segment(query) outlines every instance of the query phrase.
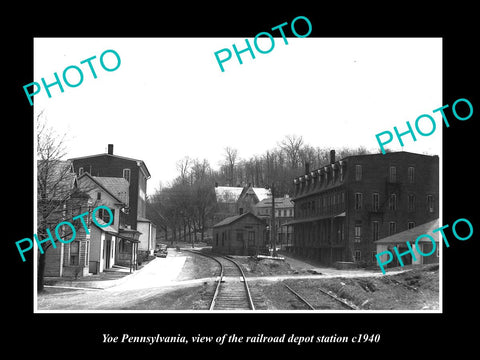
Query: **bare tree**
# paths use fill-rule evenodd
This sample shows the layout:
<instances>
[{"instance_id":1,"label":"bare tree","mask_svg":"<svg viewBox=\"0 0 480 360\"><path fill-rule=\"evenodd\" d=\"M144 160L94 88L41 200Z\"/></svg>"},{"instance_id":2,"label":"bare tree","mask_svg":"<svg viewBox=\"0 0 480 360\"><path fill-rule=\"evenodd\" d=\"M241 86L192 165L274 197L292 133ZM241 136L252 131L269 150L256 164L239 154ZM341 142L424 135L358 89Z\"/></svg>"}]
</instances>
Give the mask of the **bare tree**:
<instances>
[{"instance_id":1,"label":"bare tree","mask_svg":"<svg viewBox=\"0 0 480 360\"><path fill-rule=\"evenodd\" d=\"M179 176L182 183L184 183L188 181L191 164L191 159L187 156L186 156L180 160L178 160L176 164L177 168L177 169L180 173Z\"/></svg>"},{"instance_id":2,"label":"bare tree","mask_svg":"<svg viewBox=\"0 0 480 360\"><path fill-rule=\"evenodd\" d=\"M37 143L37 230L36 234L39 239L46 239L49 235L47 229L52 233L57 224L62 221L68 216L75 216L80 214L85 211L84 205L86 201L82 201L87 195L75 188L75 177L72 166L70 162L61 159L66 156L66 146L65 144L66 134L60 135L51 127L48 124L42 110L36 117ZM42 243L42 248L43 252L39 250L39 257L37 273L37 290L42 292L44 284L44 279L46 255L47 250L52 246L52 241ZM72 234L64 233L65 238Z\"/></svg>"},{"instance_id":3,"label":"bare tree","mask_svg":"<svg viewBox=\"0 0 480 360\"><path fill-rule=\"evenodd\" d=\"M280 148L285 152L290 163L291 168L295 169L298 168L300 161L300 153L304 142L302 136L298 137L295 135L287 135L279 144Z\"/></svg>"},{"instance_id":4,"label":"bare tree","mask_svg":"<svg viewBox=\"0 0 480 360\"><path fill-rule=\"evenodd\" d=\"M229 178L228 178L230 186L235 186L235 178L234 173L236 161L238 153L237 149L231 148L232 147L227 147L224 149L225 153L225 158L229 171Z\"/></svg>"}]
</instances>

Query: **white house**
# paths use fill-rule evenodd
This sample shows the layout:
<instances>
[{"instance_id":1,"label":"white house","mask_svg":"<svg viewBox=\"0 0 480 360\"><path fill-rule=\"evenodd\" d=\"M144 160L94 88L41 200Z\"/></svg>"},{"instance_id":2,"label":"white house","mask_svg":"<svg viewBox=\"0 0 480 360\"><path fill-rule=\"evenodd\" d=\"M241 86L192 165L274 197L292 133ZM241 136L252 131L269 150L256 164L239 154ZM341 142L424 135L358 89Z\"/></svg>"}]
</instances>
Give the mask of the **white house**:
<instances>
[{"instance_id":1,"label":"white house","mask_svg":"<svg viewBox=\"0 0 480 360\"><path fill-rule=\"evenodd\" d=\"M139 239L138 250L144 253L144 254L153 255L155 249L156 243L156 226L149 220L145 218L139 217L137 219L137 230L141 232Z\"/></svg>"}]
</instances>

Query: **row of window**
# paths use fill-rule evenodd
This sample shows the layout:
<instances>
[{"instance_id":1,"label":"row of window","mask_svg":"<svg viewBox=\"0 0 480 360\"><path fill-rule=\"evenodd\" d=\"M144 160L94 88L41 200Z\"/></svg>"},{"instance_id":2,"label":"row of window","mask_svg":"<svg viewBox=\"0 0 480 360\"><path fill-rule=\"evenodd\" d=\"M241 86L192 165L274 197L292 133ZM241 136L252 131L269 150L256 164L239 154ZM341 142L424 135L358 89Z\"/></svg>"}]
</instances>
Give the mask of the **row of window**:
<instances>
[{"instance_id":1,"label":"row of window","mask_svg":"<svg viewBox=\"0 0 480 360\"><path fill-rule=\"evenodd\" d=\"M355 252L354 257L355 255L355 261L358 262L364 260L362 257L362 253L361 250L356 249ZM376 254L378 254L374 251L372 252L371 253L371 260L369 261L376 263L377 261ZM437 257L440 257L440 252L439 247L437 247L436 254ZM365 260L367 260L366 258ZM404 260L405 262L405 259Z\"/></svg>"},{"instance_id":2,"label":"row of window","mask_svg":"<svg viewBox=\"0 0 480 360\"><path fill-rule=\"evenodd\" d=\"M300 203L298 207L298 217L305 217L325 214L337 211L343 210L345 206L345 192L333 192L318 196L317 198L313 200Z\"/></svg>"},{"instance_id":3,"label":"row of window","mask_svg":"<svg viewBox=\"0 0 480 360\"><path fill-rule=\"evenodd\" d=\"M325 214L334 211L342 211L345 207L345 192L337 192L319 196L317 199L300 203L297 208L298 217L305 217ZM381 204L380 194L377 192L373 192L371 200L371 211L376 212L380 210ZM388 210L395 211L398 209L398 195L395 193L391 193L388 197ZM354 194L354 210L362 210L364 207L363 193L358 192ZM433 213L435 208L435 199L433 195L429 194L426 197L426 205L428 213ZM416 210L417 203L415 194L408 194L408 211L412 212Z\"/></svg>"},{"instance_id":4,"label":"row of window","mask_svg":"<svg viewBox=\"0 0 480 360\"><path fill-rule=\"evenodd\" d=\"M395 166L390 166L389 169L389 182L393 183L397 182L397 167ZM415 167L411 166L407 168L407 179L409 183L414 183L415 181ZM362 169L362 165L355 165L355 181L361 181L363 173L362 175L363 170Z\"/></svg>"},{"instance_id":5,"label":"row of window","mask_svg":"<svg viewBox=\"0 0 480 360\"><path fill-rule=\"evenodd\" d=\"M388 197L388 210L396 211L398 206L398 197L396 193L391 193ZM376 212L380 210L380 194L376 192L372 193L372 198L371 211ZM363 210L363 193L355 193L355 202L354 206L355 210ZM433 195L429 194L426 197L426 205L428 213L433 213L435 204L434 197ZM416 211L416 198L415 194L408 194L408 211Z\"/></svg>"},{"instance_id":6,"label":"row of window","mask_svg":"<svg viewBox=\"0 0 480 360\"><path fill-rule=\"evenodd\" d=\"M80 176L85 173L87 173L91 174L91 166L89 165L83 167L79 167L78 174ZM128 168L122 170L122 177L128 181L129 182L130 182L131 172L132 171Z\"/></svg>"},{"instance_id":7,"label":"row of window","mask_svg":"<svg viewBox=\"0 0 480 360\"><path fill-rule=\"evenodd\" d=\"M356 243L360 243L362 239L362 226L361 222L357 222L355 225L354 230L354 242ZM372 241L376 241L379 240L379 222L377 221L372 221L371 225L372 227ZM389 236L395 234L397 231L397 224L395 221L391 221L390 223L389 221ZM411 221L410 220L407 224L407 229L411 229L415 227L415 222Z\"/></svg>"},{"instance_id":8,"label":"row of window","mask_svg":"<svg viewBox=\"0 0 480 360\"><path fill-rule=\"evenodd\" d=\"M310 174L305 175L305 177L300 180L301 186L301 191L310 184L315 185L317 184L322 185L327 185L330 183L334 183L338 180L343 183L344 177L343 166L338 167L334 166L331 170L327 167L327 171L318 170L314 171ZM388 176L389 182L393 183L397 182L397 166L390 166ZM408 183L415 183L415 167L409 166L407 169L407 177ZM362 165L358 164L355 167L355 181L361 181L363 176L363 169ZM299 184L296 179L294 184Z\"/></svg>"},{"instance_id":9,"label":"row of window","mask_svg":"<svg viewBox=\"0 0 480 360\"><path fill-rule=\"evenodd\" d=\"M301 185L301 191L307 186L312 185L324 186L335 183L338 179L342 183L344 179L344 175L343 166L334 164L332 167L327 167L313 171L309 174L294 180L295 185Z\"/></svg>"},{"instance_id":10,"label":"row of window","mask_svg":"<svg viewBox=\"0 0 480 360\"><path fill-rule=\"evenodd\" d=\"M255 231L249 231L248 230L247 235L248 246L255 246ZM236 234L236 240L240 242L243 242L244 238L244 232L242 231L237 231ZM222 232L221 235L221 247L225 246L225 240L227 239L226 232ZM219 247L219 233L216 233L215 238L215 245Z\"/></svg>"},{"instance_id":11,"label":"row of window","mask_svg":"<svg viewBox=\"0 0 480 360\"><path fill-rule=\"evenodd\" d=\"M278 217L293 217L293 208L289 208L291 209L275 209L275 216ZM271 208L262 208L260 212L259 210L259 215L270 215L271 213Z\"/></svg>"}]
</instances>

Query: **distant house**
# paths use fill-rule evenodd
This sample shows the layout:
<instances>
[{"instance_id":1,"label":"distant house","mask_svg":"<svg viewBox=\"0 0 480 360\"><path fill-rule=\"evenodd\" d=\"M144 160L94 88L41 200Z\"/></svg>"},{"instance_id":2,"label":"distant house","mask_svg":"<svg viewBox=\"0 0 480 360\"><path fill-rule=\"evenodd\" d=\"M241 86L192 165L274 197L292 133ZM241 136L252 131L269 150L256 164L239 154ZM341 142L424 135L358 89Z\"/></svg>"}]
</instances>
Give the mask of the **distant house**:
<instances>
[{"instance_id":1,"label":"distant house","mask_svg":"<svg viewBox=\"0 0 480 360\"><path fill-rule=\"evenodd\" d=\"M215 185L215 192L217 204L217 210L213 217L214 223L218 222L228 217L254 211L254 206L260 201L267 198L270 194L268 189L253 187L249 184L248 186L240 187L221 186Z\"/></svg>"},{"instance_id":2,"label":"distant house","mask_svg":"<svg viewBox=\"0 0 480 360\"><path fill-rule=\"evenodd\" d=\"M289 225L286 223L294 219L294 204L288 194L283 197L275 197L275 218L276 240L276 244L281 246L289 246L293 245L293 225ZM253 209L254 214L263 219L265 219L267 224L271 227L272 202L272 198L269 197L262 200L255 205Z\"/></svg>"},{"instance_id":3,"label":"distant house","mask_svg":"<svg viewBox=\"0 0 480 360\"><path fill-rule=\"evenodd\" d=\"M399 253L401 254L409 250L406 244L407 240L411 244L415 257L414 261L411 254L407 254L401 257L402 261L404 265L415 264L422 264L439 263L439 233L432 233L432 231L439 228L439 220L438 219L416 226L411 229L403 231L376 241L375 240L377 254L389 250L393 255L394 253L393 260L386 267L391 267L400 266L398 259L393 249L396 246ZM416 239L422 234L427 234L431 236L435 239L435 243L436 251L429 256L423 256L418 253L415 244ZM429 254L433 249L433 243L428 237L422 237L418 243L420 250L423 254ZM386 262L389 254L385 254L380 257L381 262Z\"/></svg>"},{"instance_id":4,"label":"distant house","mask_svg":"<svg viewBox=\"0 0 480 360\"><path fill-rule=\"evenodd\" d=\"M224 219L213 226L213 238L212 251L217 253L235 255L254 255L264 252L267 246L266 235L266 225L264 220L249 212L238 215L235 215Z\"/></svg>"},{"instance_id":5,"label":"distant house","mask_svg":"<svg viewBox=\"0 0 480 360\"><path fill-rule=\"evenodd\" d=\"M255 211L255 207L259 202L268 198L271 194L269 189L254 187L250 185L244 187L237 201L238 215L248 211L253 212Z\"/></svg>"},{"instance_id":6,"label":"distant house","mask_svg":"<svg viewBox=\"0 0 480 360\"><path fill-rule=\"evenodd\" d=\"M213 222L216 223L228 217L233 216L238 214L237 207L237 202L239 197L243 190L243 187L239 187L221 186L215 185L215 192L217 207L215 214L213 216Z\"/></svg>"}]
</instances>

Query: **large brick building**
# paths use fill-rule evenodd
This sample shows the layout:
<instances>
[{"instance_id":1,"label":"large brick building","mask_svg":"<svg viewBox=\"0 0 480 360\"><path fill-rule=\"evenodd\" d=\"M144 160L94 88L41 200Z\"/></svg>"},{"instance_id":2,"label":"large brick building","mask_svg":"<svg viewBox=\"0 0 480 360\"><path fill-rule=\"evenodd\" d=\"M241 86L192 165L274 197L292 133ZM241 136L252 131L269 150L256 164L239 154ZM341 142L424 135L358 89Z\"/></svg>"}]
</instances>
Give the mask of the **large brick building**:
<instances>
[{"instance_id":1,"label":"large brick building","mask_svg":"<svg viewBox=\"0 0 480 360\"><path fill-rule=\"evenodd\" d=\"M145 164L142 160L135 159L122 156L114 155L113 150L113 144L108 144L108 153L80 157L69 159L72 161L75 173L80 176L84 173L88 173L93 176L98 177L106 177L123 178L127 180L129 184L128 204L129 208L128 214L126 214L125 223L133 229L137 229L138 218L146 218L146 193L147 181L151 176Z\"/></svg>"},{"instance_id":2,"label":"large brick building","mask_svg":"<svg viewBox=\"0 0 480 360\"><path fill-rule=\"evenodd\" d=\"M375 262L376 246L374 241L431 221L439 217L439 157L405 152L395 152L384 154L371 154L350 156L337 161L332 150L330 164L311 171L306 165L305 174L294 179L295 191L293 198L295 205L295 218L290 223L294 228L294 240L292 249L295 253L317 259L326 264L332 264L336 262L352 262L368 264Z\"/></svg>"},{"instance_id":3,"label":"large brick building","mask_svg":"<svg viewBox=\"0 0 480 360\"><path fill-rule=\"evenodd\" d=\"M77 176L81 176L86 173L109 184L112 188L114 179L126 179L128 186L128 194L126 194L127 204L125 211L120 213L122 217L121 221L124 226L121 230L125 233L129 233L138 232L138 251L152 255L155 248L156 234L156 229L152 222L146 218L146 201L147 181L151 176L144 161L114 154L114 149L113 144L108 144L108 153L79 157L70 159L73 164L74 170ZM132 242L120 237L120 240L117 246L120 250L119 255L123 252L130 263L130 258Z\"/></svg>"}]
</instances>

